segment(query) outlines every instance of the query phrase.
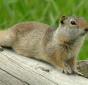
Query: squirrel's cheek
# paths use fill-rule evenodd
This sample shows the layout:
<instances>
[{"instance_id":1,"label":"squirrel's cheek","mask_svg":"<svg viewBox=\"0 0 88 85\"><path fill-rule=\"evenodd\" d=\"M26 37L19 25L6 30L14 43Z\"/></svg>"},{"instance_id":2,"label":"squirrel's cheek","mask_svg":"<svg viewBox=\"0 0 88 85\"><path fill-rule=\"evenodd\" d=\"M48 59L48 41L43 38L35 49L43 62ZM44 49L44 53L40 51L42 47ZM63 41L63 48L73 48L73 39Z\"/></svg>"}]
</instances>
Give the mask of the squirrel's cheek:
<instances>
[{"instance_id":1,"label":"squirrel's cheek","mask_svg":"<svg viewBox=\"0 0 88 85\"><path fill-rule=\"evenodd\" d=\"M82 28L86 28L88 25L88 23L84 20L79 20L76 22L79 27Z\"/></svg>"}]
</instances>

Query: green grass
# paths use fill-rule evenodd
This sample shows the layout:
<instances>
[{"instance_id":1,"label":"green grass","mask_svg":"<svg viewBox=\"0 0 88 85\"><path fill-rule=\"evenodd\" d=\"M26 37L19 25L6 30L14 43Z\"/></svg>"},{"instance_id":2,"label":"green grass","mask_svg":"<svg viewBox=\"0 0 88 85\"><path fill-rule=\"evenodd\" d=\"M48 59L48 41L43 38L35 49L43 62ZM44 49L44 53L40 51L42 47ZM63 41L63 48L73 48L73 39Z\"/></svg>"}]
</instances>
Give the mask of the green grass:
<instances>
[{"instance_id":1,"label":"green grass","mask_svg":"<svg viewBox=\"0 0 88 85\"><path fill-rule=\"evenodd\" d=\"M72 15L83 16L88 22L88 4L87 0L0 0L0 28L2 29L6 29L11 26L17 23L25 21L30 21L30 20L34 21L38 21L49 24L50 25L57 27L58 25L60 16L65 15L69 16ZM79 59L88 59L88 36L86 36L86 38L82 48L79 54Z\"/></svg>"}]
</instances>

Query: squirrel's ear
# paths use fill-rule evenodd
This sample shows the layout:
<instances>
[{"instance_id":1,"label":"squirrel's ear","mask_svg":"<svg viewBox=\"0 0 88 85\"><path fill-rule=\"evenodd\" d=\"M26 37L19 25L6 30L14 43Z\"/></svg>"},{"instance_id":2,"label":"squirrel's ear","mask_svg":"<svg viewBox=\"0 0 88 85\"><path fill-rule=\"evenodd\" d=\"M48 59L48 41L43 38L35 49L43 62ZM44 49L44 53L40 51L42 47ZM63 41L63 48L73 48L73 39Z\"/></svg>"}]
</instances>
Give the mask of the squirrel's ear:
<instances>
[{"instance_id":1,"label":"squirrel's ear","mask_svg":"<svg viewBox=\"0 0 88 85\"><path fill-rule=\"evenodd\" d=\"M62 16L60 20L60 23L63 24L64 24L64 20L68 17L64 16Z\"/></svg>"}]
</instances>

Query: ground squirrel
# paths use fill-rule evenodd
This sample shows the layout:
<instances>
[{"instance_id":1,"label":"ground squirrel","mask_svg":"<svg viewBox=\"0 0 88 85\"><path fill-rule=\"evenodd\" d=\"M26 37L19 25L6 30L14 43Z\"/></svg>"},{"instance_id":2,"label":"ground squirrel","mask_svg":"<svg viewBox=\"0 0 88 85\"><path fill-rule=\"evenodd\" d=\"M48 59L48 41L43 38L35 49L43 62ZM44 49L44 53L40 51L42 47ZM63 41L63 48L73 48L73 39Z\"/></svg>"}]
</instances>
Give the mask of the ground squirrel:
<instances>
[{"instance_id":1,"label":"ground squirrel","mask_svg":"<svg viewBox=\"0 0 88 85\"><path fill-rule=\"evenodd\" d=\"M72 74L75 73L79 74L78 73L76 69L76 57L79 51L83 41L84 35L87 33L88 29L88 25L85 19L79 17L73 16L65 17L67 16L62 16L60 20L60 23L58 28L56 29L52 29L54 28L48 25L37 22L32 21L28 22L25 22L17 24L9 28L10 29L0 31L0 48L2 49L3 46L10 47L12 47L14 51L18 54L29 57L32 57L41 60L45 61L52 64L59 69L60 67L64 73L68 73ZM70 73L67 67L70 67Z\"/></svg>"}]
</instances>

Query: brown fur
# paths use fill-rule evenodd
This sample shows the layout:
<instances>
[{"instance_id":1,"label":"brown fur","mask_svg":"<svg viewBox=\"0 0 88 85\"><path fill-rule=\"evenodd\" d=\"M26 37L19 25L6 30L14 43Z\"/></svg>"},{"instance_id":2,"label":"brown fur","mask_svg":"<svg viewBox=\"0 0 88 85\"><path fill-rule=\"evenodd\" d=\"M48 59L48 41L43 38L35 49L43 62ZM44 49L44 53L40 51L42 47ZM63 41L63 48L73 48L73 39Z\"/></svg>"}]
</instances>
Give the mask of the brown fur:
<instances>
[{"instance_id":1,"label":"brown fur","mask_svg":"<svg viewBox=\"0 0 88 85\"><path fill-rule=\"evenodd\" d=\"M5 46L12 47L16 53L29 57L31 57L48 62L54 65L58 68L60 67L63 71L63 72L67 73L69 72L66 66L67 65L69 65L71 69L71 71L76 73L76 60L75 55L76 57L78 53L82 44L83 38L83 37L80 38L81 33L76 33L73 31L71 34L70 31L67 31L70 28L72 28L69 23L68 25L69 18L64 18L66 19L61 19L63 23L62 24L64 25L60 25L56 30L53 30L53 28L51 26L37 22L25 22L17 24L12 27L9 28L9 29L2 31L0 31L0 44L1 46ZM81 21L78 25L78 26L74 28L76 28L81 26L81 22L84 23L84 21ZM83 23L82 27L85 29L85 25ZM68 29L64 29L66 26ZM75 17L71 17L74 19L76 18ZM79 20L79 18L77 18L75 19ZM75 33L75 36L73 36L74 34ZM84 34L84 31L83 32Z\"/></svg>"}]
</instances>

